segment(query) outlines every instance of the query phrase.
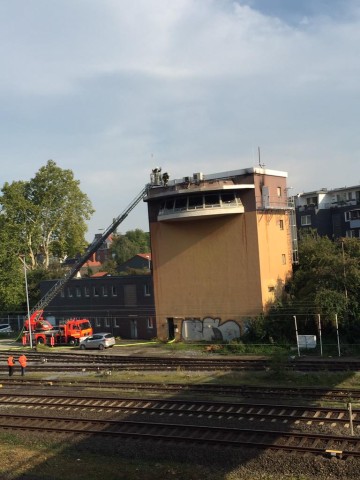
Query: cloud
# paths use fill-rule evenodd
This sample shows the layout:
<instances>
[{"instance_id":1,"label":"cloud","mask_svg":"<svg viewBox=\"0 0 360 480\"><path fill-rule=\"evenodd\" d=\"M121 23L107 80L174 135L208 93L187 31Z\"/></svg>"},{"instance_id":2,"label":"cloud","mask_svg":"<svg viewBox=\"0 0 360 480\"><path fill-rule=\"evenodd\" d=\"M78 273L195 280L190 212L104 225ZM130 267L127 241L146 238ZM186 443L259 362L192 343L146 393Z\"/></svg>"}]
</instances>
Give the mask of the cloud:
<instances>
[{"instance_id":1,"label":"cloud","mask_svg":"<svg viewBox=\"0 0 360 480\"><path fill-rule=\"evenodd\" d=\"M205 173L242 168L257 164L257 146L261 147L262 159L269 168L289 171L289 183L298 190L318 188L319 178L335 187L336 181L346 183L359 152L357 127L359 106L359 63L357 50L360 38L360 17L357 2L295 2L268 0L170 0L57 0L14 0L0 4L0 54L2 63L0 129L2 174L5 181L17 180L21 176L29 178L51 157L62 167L73 169L97 210L92 226L108 215L109 205L126 205L148 179L151 168L159 164L175 179L201 170ZM346 171L338 173L338 162L346 166Z\"/></svg>"}]
</instances>

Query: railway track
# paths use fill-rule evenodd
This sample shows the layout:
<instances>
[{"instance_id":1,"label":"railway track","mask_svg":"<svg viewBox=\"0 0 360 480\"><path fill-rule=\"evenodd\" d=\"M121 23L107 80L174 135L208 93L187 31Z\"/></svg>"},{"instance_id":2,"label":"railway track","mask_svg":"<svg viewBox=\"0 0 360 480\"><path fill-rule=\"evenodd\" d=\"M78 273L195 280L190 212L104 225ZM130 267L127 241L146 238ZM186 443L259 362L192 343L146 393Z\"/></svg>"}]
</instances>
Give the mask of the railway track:
<instances>
[{"instance_id":1,"label":"railway track","mask_svg":"<svg viewBox=\"0 0 360 480\"><path fill-rule=\"evenodd\" d=\"M245 398L273 398L279 401L279 399L299 399L326 400L340 402L360 402L360 389L324 388L302 387L297 388L291 387L258 386L199 383L192 384L174 383L132 382L114 382L108 379L100 379L97 381L86 380L58 379L44 380L25 378L14 378L10 379L6 377L0 381L3 387L19 388L48 387L58 387L67 388L72 391L76 388L77 390L96 389L106 389L115 391L144 392L152 393L157 392L181 395L209 395Z\"/></svg>"},{"instance_id":2,"label":"railway track","mask_svg":"<svg viewBox=\"0 0 360 480\"><path fill-rule=\"evenodd\" d=\"M289 405L279 405L260 403L229 402L185 400L181 399L148 399L133 397L129 398L125 397L121 398L108 396L95 397L81 395L73 396L57 394L55 395L27 393L1 393L0 398L0 409L17 407L30 409L43 410L55 408L61 410L76 410L105 412L113 414L123 412L130 414L137 414L179 416L183 418L215 418L223 420L238 420L278 422L283 424L294 425L305 422L309 425L321 425L340 426L349 428L349 414L345 408L340 408L317 406ZM360 429L360 410L352 409L353 428Z\"/></svg>"},{"instance_id":3,"label":"railway track","mask_svg":"<svg viewBox=\"0 0 360 480\"><path fill-rule=\"evenodd\" d=\"M80 368L85 368L92 370L103 367L113 370L124 369L128 370L165 371L173 371L179 369L190 371L205 371L210 370L239 371L243 370L264 371L271 369L272 365L271 361L266 359L228 358L153 357L113 355L101 352L96 354L80 353L73 354L65 353L58 353L40 354L31 352L27 354L29 363L34 371L50 371L55 365L63 371L71 371ZM285 370L306 372L317 371L327 371L331 372L348 371L355 372L360 371L360 362L356 361L330 360L314 360L290 359L282 365ZM9 353L2 351L0 355L1 370L6 370L6 360Z\"/></svg>"},{"instance_id":4,"label":"railway track","mask_svg":"<svg viewBox=\"0 0 360 480\"><path fill-rule=\"evenodd\" d=\"M306 433L283 432L267 430L192 425L181 425L169 423L161 423L132 421L102 420L71 418L62 418L42 416L0 414L0 428L4 430L23 430L43 432L51 432L59 434L83 435L130 438L154 441L164 441L183 444L196 443L223 446L278 450L289 452L311 453L317 455L323 455L328 452L339 452L343 458L360 456L360 439L353 437Z\"/></svg>"}]
</instances>

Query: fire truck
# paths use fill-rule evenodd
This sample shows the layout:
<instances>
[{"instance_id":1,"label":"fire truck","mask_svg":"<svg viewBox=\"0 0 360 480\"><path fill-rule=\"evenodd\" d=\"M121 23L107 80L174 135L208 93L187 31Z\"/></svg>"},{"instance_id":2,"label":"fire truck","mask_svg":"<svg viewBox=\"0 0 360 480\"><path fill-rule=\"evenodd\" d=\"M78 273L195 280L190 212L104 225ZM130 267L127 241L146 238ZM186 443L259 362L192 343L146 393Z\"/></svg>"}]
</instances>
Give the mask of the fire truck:
<instances>
[{"instance_id":1,"label":"fire truck","mask_svg":"<svg viewBox=\"0 0 360 480\"><path fill-rule=\"evenodd\" d=\"M37 344L58 345L62 344L73 345L78 345L82 339L92 334L93 332L90 321L87 319L69 319L61 323L57 326L52 325L42 317L43 311L41 310L36 310L30 317L30 319L26 320L24 326L24 337L23 342L26 344L30 343L30 330L31 328L32 341Z\"/></svg>"},{"instance_id":2,"label":"fire truck","mask_svg":"<svg viewBox=\"0 0 360 480\"><path fill-rule=\"evenodd\" d=\"M56 282L51 289L47 292L36 306L31 311L24 324L23 337L23 344L30 344L34 343L41 344L78 344L81 339L93 333L89 319L69 319L55 327L42 317L45 309L56 296L62 291L65 286L76 274L80 269L91 257L124 220L133 209L147 194L149 187L148 183L140 192L120 216L118 216L99 238L96 238L83 255L76 263L72 269L61 279Z\"/></svg>"}]
</instances>

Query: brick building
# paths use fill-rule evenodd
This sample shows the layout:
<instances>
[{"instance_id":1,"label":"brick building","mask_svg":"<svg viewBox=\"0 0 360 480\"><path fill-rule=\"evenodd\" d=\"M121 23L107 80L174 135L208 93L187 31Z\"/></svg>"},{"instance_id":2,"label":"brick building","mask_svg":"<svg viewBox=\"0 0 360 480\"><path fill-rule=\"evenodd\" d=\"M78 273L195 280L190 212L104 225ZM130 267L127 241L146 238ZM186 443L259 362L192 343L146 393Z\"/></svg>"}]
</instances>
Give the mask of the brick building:
<instances>
[{"instance_id":1,"label":"brick building","mask_svg":"<svg viewBox=\"0 0 360 480\"><path fill-rule=\"evenodd\" d=\"M161 175L161 169L153 170L147 197L149 222L152 251L152 265L158 336L163 339L180 338L186 340L230 340L241 336L246 326L246 320L263 312L282 290L292 271L292 264L297 255L296 230L294 210L287 197L286 173L258 167L207 175L196 173L191 176L168 182L168 174Z\"/></svg>"}]
</instances>

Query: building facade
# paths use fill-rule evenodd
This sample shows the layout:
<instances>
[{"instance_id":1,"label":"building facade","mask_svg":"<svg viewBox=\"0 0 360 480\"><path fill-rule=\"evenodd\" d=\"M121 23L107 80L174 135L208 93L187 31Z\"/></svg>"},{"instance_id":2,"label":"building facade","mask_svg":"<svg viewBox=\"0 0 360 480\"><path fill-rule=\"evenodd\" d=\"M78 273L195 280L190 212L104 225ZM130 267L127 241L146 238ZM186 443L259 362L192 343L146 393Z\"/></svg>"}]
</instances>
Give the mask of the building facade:
<instances>
[{"instance_id":1,"label":"building facade","mask_svg":"<svg viewBox=\"0 0 360 480\"><path fill-rule=\"evenodd\" d=\"M298 194L294 197L295 201L297 225L299 232L311 229L315 229L320 236L327 236L332 239L344 237L353 237L360 238L360 185L351 187L347 187L329 190L325 189Z\"/></svg>"},{"instance_id":2,"label":"building facade","mask_svg":"<svg viewBox=\"0 0 360 480\"><path fill-rule=\"evenodd\" d=\"M258 167L207 175L196 173L178 180L168 181L168 174L164 180L158 169L153 171L147 197L149 222L152 251L152 265L158 337L164 339L180 339L193 341L228 340L241 337L244 332L247 320L262 313L283 289L292 271L292 264L296 255L296 227L293 206L288 203L286 180L287 173Z\"/></svg>"},{"instance_id":3,"label":"building facade","mask_svg":"<svg viewBox=\"0 0 360 480\"><path fill-rule=\"evenodd\" d=\"M150 274L144 275L107 276L91 278L77 278L69 281L62 292L54 298L46 308L45 317L55 324L62 320L70 318L88 318L95 332L110 332L117 336L127 339L152 339L157 336L155 316L152 278ZM45 295L57 280L52 281L44 281L40 283L41 296Z\"/></svg>"}]
</instances>

